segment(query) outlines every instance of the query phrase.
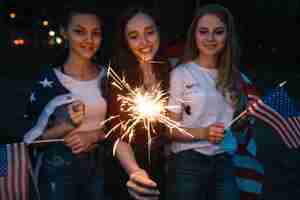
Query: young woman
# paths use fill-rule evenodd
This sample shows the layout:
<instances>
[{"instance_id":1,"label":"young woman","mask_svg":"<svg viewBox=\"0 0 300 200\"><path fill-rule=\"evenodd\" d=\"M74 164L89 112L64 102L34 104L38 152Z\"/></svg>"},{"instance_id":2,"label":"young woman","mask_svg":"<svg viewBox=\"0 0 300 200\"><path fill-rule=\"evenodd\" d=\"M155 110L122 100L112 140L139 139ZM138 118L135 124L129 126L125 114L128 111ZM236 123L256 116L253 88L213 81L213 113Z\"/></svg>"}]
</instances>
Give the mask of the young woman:
<instances>
[{"instance_id":1,"label":"young woman","mask_svg":"<svg viewBox=\"0 0 300 200\"><path fill-rule=\"evenodd\" d=\"M124 75L132 88L140 87L147 91L151 91L152 88L160 84L162 89L168 91L170 66L167 61L162 57L160 47L160 38L159 29L151 14L140 6L132 6L124 12L121 17L117 32L115 54L112 65L119 75ZM157 135L154 135L151 146L151 163L148 162L147 132L143 126L143 124L139 124L136 130L136 134L130 144L125 140L121 141L116 147L116 156L129 177L127 185L130 195L137 199L142 198L146 198L144 195L148 196L148 198L157 199L160 191L162 192L164 168L163 165L163 143L162 135L166 130L161 124L157 124L155 128ZM117 95L121 93L118 89L112 88L110 99L109 114L121 116L121 120L125 120L129 118L128 113L120 112L120 103L117 99ZM117 129L114 134L116 135L123 134L122 130ZM112 124L117 124L120 119L116 119Z\"/></svg>"},{"instance_id":2,"label":"young woman","mask_svg":"<svg viewBox=\"0 0 300 200\"><path fill-rule=\"evenodd\" d=\"M183 64L176 67L171 73L169 105L175 106L175 109L170 110L170 117L179 122L193 137L181 133L175 130L170 136L172 141L171 146L172 155L168 162L169 169L168 176L168 182L167 199L172 200L180 200L187 199L191 200L208 199L238 199L238 191L235 179L234 169L231 157L220 144L224 137L224 129L233 118L235 112L242 110L242 97L244 94L239 86L240 76L238 70L239 52L232 14L225 8L219 5L207 5L197 10L196 14L188 31L184 60Z\"/></svg>"},{"instance_id":3,"label":"young woman","mask_svg":"<svg viewBox=\"0 0 300 200\"><path fill-rule=\"evenodd\" d=\"M37 126L25 136L25 141L30 142L34 140L63 139L64 142L50 143L36 149L42 164L38 164L39 174L38 184L40 192L41 199L48 200L71 199L75 200L88 199L100 200L104 198L103 187L103 171L98 158L103 158L100 142L104 140L104 134L101 122L106 118L107 104L104 95L104 83L106 75L106 69L92 61L102 42L102 21L94 8L84 4L72 2L72 6L66 8L65 17L61 22L61 33L68 47L68 53L66 58L62 63L57 65L53 68L45 68L36 81L35 86L31 93L27 116ZM39 132L38 126L52 110L46 128L38 134L32 134Z\"/></svg>"}]
</instances>

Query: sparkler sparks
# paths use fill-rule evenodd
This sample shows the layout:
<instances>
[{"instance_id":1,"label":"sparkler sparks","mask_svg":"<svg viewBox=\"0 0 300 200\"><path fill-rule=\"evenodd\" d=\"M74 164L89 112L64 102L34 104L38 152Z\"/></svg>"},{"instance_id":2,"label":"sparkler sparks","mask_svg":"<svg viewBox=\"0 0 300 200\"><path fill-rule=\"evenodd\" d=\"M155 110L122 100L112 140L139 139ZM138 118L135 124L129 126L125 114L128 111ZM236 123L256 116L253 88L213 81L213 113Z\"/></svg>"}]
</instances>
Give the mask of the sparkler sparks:
<instances>
[{"instance_id":1,"label":"sparkler sparks","mask_svg":"<svg viewBox=\"0 0 300 200\"><path fill-rule=\"evenodd\" d=\"M159 83L150 89L146 90L143 87L133 88L126 81L125 77L119 77L117 73L109 66L108 71L108 75L112 80L111 84L119 90L121 91L125 91L125 95L119 94L117 96L117 100L120 102L121 112L127 112L129 117L126 121L122 119L118 116L113 116L106 121L108 121L114 118L119 118L121 119L119 123L114 126L107 134L107 138L115 129L121 128L123 134L116 142L113 150L114 154L118 143L126 137L128 137L130 142L135 134L137 134L135 130L138 124L142 123L146 131L145 137L147 137L148 153L149 163L150 161L150 153L152 138L152 134L158 134L155 130L153 125L158 122L165 125L168 129L176 129L183 133L193 137L192 135L187 132L181 127L180 123L175 121L171 119L167 116L167 111L173 107L171 106L167 106L168 97L166 92L164 92L161 88Z\"/></svg>"}]
</instances>

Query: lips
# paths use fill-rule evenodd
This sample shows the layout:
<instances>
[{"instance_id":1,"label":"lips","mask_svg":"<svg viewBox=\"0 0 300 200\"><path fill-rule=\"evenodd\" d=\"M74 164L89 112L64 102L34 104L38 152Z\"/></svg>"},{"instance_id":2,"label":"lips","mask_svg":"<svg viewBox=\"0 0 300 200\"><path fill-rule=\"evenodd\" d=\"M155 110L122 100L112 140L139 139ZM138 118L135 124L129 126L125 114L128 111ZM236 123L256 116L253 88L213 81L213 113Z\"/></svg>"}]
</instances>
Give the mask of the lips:
<instances>
[{"instance_id":1,"label":"lips","mask_svg":"<svg viewBox=\"0 0 300 200\"><path fill-rule=\"evenodd\" d=\"M81 48L92 49L93 49L93 46L91 45L80 45Z\"/></svg>"},{"instance_id":2,"label":"lips","mask_svg":"<svg viewBox=\"0 0 300 200\"><path fill-rule=\"evenodd\" d=\"M80 48L86 51L94 51L95 47L94 49L94 46L89 46L81 45Z\"/></svg>"},{"instance_id":3,"label":"lips","mask_svg":"<svg viewBox=\"0 0 300 200\"><path fill-rule=\"evenodd\" d=\"M209 49L213 49L217 48L217 44L205 44L204 47Z\"/></svg>"}]
</instances>

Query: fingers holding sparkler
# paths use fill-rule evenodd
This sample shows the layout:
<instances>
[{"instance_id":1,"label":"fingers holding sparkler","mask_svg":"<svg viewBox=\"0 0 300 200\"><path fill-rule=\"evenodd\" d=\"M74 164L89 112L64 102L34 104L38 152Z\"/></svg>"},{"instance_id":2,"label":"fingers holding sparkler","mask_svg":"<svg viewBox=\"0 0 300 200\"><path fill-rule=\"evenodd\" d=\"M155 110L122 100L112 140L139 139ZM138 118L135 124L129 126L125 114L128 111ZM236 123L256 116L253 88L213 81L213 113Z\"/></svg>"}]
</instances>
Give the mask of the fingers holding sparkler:
<instances>
[{"instance_id":1,"label":"fingers holding sparkler","mask_svg":"<svg viewBox=\"0 0 300 200\"><path fill-rule=\"evenodd\" d=\"M218 143L223 140L224 136L224 123L215 123L213 124L208 127L208 133L207 138L209 142L214 143Z\"/></svg>"}]
</instances>

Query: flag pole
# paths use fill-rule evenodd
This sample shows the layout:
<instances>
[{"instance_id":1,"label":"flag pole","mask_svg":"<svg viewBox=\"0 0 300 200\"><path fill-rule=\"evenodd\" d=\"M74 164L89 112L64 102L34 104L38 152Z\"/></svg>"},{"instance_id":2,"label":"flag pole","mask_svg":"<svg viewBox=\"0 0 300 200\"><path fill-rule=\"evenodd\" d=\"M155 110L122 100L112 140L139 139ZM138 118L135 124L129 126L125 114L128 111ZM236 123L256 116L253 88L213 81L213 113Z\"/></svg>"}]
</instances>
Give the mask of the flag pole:
<instances>
[{"instance_id":1,"label":"flag pole","mask_svg":"<svg viewBox=\"0 0 300 200\"><path fill-rule=\"evenodd\" d=\"M63 142L64 142L64 139L49 139L47 140L41 140L33 141L27 144L30 144L28 145L35 144L48 143Z\"/></svg>"},{"instance_id":2,"label":"flag pole","mask_svg":"<svg viewBox=\"0 0 300 200\"><path fill-rule=\"evenodd\" d=\"M226 129L230 127L237 121L247 114L248 110L247 109L242 112L236 117L231 121L229 123L226 127L225 129Z\"/></svg>"},{"instance_id":3,"label":"flag pole","mask_svg":"<svg viewBox=\"0 0 300 200\"><path fill-rule=\"evenodd\" d=\"M225 129L229 128L230 127L237 121L243 117L243 116L247 114L248 110L247 108L246 110L245 110L242 112L236 117L231 121L229 123L226 127ZM278 84L278 87L283 87L287 82L287 80L284 81Z\"/></svg>"}]
</instances>

